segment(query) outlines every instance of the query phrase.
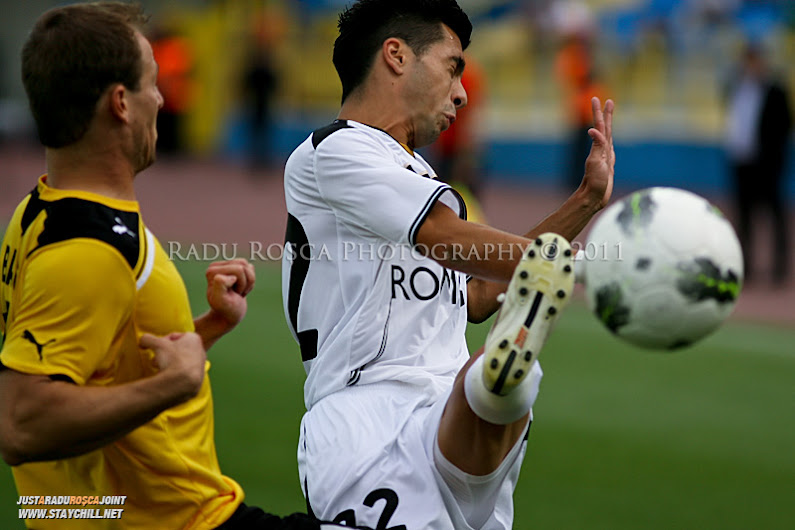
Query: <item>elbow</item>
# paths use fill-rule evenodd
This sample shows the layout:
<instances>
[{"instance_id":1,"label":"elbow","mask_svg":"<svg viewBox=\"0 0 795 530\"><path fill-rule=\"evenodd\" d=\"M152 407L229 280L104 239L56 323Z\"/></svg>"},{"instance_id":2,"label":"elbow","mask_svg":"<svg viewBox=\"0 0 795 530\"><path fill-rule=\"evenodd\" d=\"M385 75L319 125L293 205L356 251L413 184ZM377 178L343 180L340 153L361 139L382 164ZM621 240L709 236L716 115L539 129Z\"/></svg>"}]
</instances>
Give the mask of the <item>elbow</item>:
<instances>
[{"instance_id":1,"label":"elbow","mask_svg":"<svg viewBox=\"0 0 795 530\"><path fill-rule=\"evenodd\" d=\"M491 313L487 312L471 310L468 312L467 319L469 323L475 324L479 324L485 322L491 315Z\"/></svg>"},{"instance_id":2,"label":"elbow","mask_svg":"<svg viewBox=\"0 0 795 530\"><path fill-rule=\"evenodd\" d=\"M0 435L0 456L6 464L12 467L20 465L31 460L30 455L27 455L25 449L26 444L23 442L22 438L14 428L7 425L2 426L2 432Z\"/></svg>"},{"instance_id":3,"label":"elbow","mask_svg":"<svg viewBox=\"0 0 795 530\"><path fill-rule=\"evenodd\" d=\"M38 435L30 430L26 429L24 425L10 418L0 418L0 456L6 464L12 467L31 462L44 460L46 450L43 443L47 438L47 436Z\"/></svg>"},{"instance_id":4,"label":"elbow","mask_svg":"<svg viewBox=\"0 0 795 530\"><path fill-rule=\"evenodd\" d=\"M22 464L26 462L22 455L16 452L12 452L5 449L3 449L0 453L4 462L10 467L14 467Z\"/></svg>"},{"instance_id":5,"label":"elbow","mask_svg":"<svg viewBox=\"0 0 795 530\"><path fill-rule=\"evenodd\" d=\"M467 319L469 323L478 324L485 322L494 314L500 305L496 303L488 303L478 288L478 284L479 280L473 278L468 285Z\"/></svg>"},{"instance_id":6,"label":"elbow","mask_svg":"<svg viewBox=\"0 0 795 530\"><path fill-rule=\"evenodd\" d=\"M469 293L469 298L467 306L467 319L470 324L479 324L485 321L493 314L487 310L476 296L476 294L470 290Z\"/></svg>"}]
</instances>

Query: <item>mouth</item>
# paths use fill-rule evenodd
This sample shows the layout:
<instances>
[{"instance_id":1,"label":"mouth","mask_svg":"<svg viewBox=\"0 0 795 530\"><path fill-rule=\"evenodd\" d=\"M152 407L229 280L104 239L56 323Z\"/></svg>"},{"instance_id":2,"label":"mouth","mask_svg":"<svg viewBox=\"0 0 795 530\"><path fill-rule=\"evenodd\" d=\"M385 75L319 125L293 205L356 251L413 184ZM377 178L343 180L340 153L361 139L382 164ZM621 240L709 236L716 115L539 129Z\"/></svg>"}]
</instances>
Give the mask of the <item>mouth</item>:
<instances>
[{"instance_id":1,"label":"mouth","mask_svg":"<svg viewBox=\"0 0 795 530\"><path fill-rule=\"evenodd\" d=\"M444 116L447 121L447 125L446 128L448 128L455 122L456 118L456 116L452 114L449 114L445 113Z\"/></svg>"}]
</instances>

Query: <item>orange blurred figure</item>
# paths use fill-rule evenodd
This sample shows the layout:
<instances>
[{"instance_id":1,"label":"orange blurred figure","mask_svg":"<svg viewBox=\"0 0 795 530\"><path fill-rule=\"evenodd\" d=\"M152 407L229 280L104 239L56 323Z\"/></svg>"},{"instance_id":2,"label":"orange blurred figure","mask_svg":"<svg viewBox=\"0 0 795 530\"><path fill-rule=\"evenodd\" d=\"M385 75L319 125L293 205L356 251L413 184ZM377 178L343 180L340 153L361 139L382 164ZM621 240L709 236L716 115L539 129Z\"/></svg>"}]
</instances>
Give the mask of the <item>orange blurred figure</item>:
<instances>
[{"instance_id":1,"label":"orange blurred figure","mask_svg":"<svg viewBox=\"0 0 795 530\"><path fill-rule=\"evenodd\" d=\"M591 140L587 131L593 126L591 100L594 96L599 97L601 101L606 101L606 89L598 80L592 52L593 41L587 32L573 32L565 37L555 61L555 74L564 92L564 100L568 116L570 133L565 178L565 185L572 190L578 188L584 173L584 163L590 150Z\"/></svg>"},{"instance_id":2,"label":"orange blurred figure","mask_svg":"<svg viewBox=\"0 0 795 530\"><path fill-rule=\"evenodd\" d=\"M182 118L190 109L195 101L196 89L192 75L195 62L193 48L191 42L183 37L158 32L151 41L152 48L155 59L159 66L158 79L158 87L164 99L164 103L158 117L158 149L165 153L175 153L183 150L182 131Z\"/></svg>"}]
</instances>

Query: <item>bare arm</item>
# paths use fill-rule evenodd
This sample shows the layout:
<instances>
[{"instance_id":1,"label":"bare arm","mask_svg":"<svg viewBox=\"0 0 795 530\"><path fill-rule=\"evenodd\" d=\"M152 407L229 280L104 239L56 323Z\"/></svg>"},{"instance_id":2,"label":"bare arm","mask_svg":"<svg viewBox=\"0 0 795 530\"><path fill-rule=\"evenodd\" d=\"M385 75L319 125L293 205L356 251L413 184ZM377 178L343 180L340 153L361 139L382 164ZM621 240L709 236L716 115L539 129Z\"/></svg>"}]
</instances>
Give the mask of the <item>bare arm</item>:
<instances>
[{"instance_id":1,"label":"bare arm","mask_svg":"<svg viewBox=\"0 0 795 530\"><path fill-rule=\"evenodd\" d=\"M146 335L141 339L141 347L153 349L160 370L156 375L129 383L105 387L82 386L41 375L30 375L7 369L0 373L0 452L6 463L13 466L28 462L51 460L72 457L100 448L148 422L165 410L188 400L197 394L204 379L206 355L199 336L191 333L160 338Z\"/></svg>"},{"instance_id":2,"label":"bare arm","mask_svg":"<svg viewBox=\"0 0 795 530\"><path fill-rule=\"evenodd\" d=\"M521 256L521 251L536 236L545 232L555 232L570 240L576 237L598 211L606 205L612 193L615 158L612 141L612 117L614 105L610 99L606 102L604 112L598 99L594 98L592 102L595 126L589 132L593 140L593 146L586 162L585 175L579 189L554 212L522 237L461 220L448 208L441 203L436 203L417 234L417 244L430 250L429 256L446 267L464 272L473 276L468 285L468 317L471 322L482 322L498 309L497 296L504 291Z\"/></svg>"},{"instance_id":3,"label":"bare arm","mask_svg":"<svg viewBox=\"0 0 795 530\"><path fill-rule=\"evenodd\" d=\"M497 296L504 291L526 246L532 243L535 236L545 232L555 232L569 239L575 237L584 227L598 209L575 195L524 236L518 236L489 227L461 220L451 209L441 203L436 203L418 233L417 242L420 247L429 249L429 256L444 266L473 276L468 285L468 317L471 322L482 322L498 309Z\"/></svg>"},{"instance_id":4,"label":"bare arm","mask_svg":"<svg viewBox=\"0 0 795 530\"><path fill-rule=\"evenodd\" d=\"M236 327L243 319L247 311L246 295L253 289L255 282L255 269L250 263L242 259L236 259L229 261L212 263L206 271L207 289L207 299L211 309L194 320L195 331L199 334L202 339L205 350L209 350L212 345L221 337Z\"/></svg>"}]
</instances>

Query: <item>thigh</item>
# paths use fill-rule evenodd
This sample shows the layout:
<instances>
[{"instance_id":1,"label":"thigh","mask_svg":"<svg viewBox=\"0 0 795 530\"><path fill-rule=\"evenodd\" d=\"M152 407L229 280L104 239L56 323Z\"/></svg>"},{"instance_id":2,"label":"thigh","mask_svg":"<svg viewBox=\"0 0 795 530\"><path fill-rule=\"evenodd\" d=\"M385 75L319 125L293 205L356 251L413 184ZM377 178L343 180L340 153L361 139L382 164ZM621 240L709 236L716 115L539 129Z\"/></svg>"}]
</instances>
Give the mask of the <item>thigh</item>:
<instances>
[{"instance_id":1,"label":"thigh","mask_svg":"<svg viewBox=\"0 0 795 530\"><path fill-rule=\"evenodd\" d=\"M499 468L487 476L472 477L452 466L440 471L435 462L436 437L440 420L447 404L449 393L431 403L422 398L415 399L401 394L399 388L391 390L387 384L382 390L363 388L321 401L303 419L298 454L300 479L312 513L320 519L350 526L361 526L381 530L469 530L468 518L486 522L480 529L505 530L512 528L514 491L527 442L522 438L517 441Z\"/></svg>"},{"instance_id":2,"label":"thigh","mask_svg":"<svg viewBox=\"0 0 795 530\"><path fill-rule=\"evenodd\" d=\"M426 433L426 449L434 454L435 477L445 505L456 529L507 530L513 528L513 495L519 476L527 445L527 438L531 420L522 421L524 435L514 441L498 467L487 475L472 475L463 471L446 459L439 448L435 435L438 430L443 408L430 412L428 424L433 430Z\"/></svg>"}]
</instances>

